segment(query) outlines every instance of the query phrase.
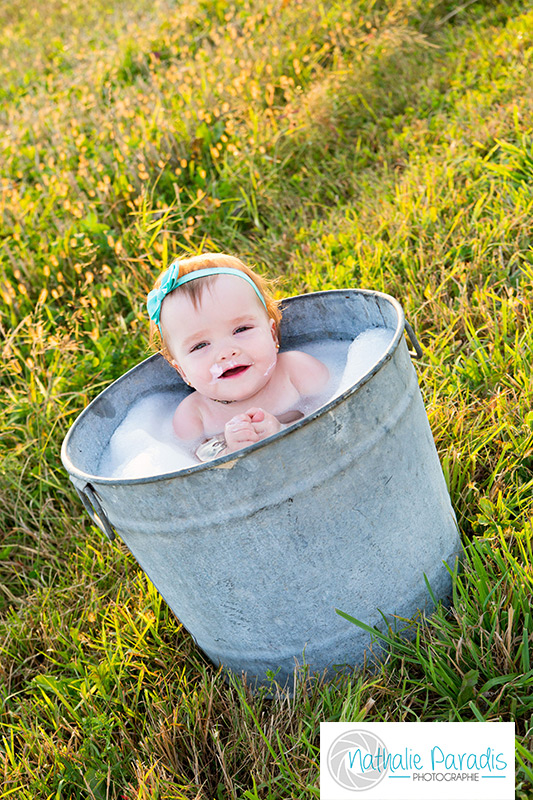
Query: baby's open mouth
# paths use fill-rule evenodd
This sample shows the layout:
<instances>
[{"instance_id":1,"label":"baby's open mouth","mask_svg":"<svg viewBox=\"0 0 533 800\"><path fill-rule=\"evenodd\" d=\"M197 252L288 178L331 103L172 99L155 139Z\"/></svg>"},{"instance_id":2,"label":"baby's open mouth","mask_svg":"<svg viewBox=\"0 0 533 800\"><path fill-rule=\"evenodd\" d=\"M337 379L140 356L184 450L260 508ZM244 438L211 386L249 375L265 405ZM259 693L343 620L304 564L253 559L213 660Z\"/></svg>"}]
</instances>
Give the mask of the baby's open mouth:
<instances>
[{"instance_id":1,"label":"baby's open mouth","mask_svg":"<svg viewBox=\"0 0 533 800\"><path fill-rule=\"evenodd\" d=\"M229 378L237 376L243 373L248 370L250 365L241 365L233 367L226 370L222 373L220 377L224 379L225 378Z\"/></svg>"}]
</instances>

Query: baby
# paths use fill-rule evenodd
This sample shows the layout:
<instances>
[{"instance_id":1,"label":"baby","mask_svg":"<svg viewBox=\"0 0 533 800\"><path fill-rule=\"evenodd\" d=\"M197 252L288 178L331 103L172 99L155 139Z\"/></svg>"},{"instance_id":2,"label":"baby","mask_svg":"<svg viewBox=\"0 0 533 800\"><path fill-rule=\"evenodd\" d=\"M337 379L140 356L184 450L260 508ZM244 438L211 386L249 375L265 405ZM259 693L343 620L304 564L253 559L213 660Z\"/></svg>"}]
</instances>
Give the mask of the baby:
<instances>
[{"instance_id":1,"label":"baby","mask_svg":"<svg viewBox=\"0 0 533 800\"><path fill-rule=\"evenodd\" d=\"M278 303L269 294L266 282L237 258L222 254L205 254L176 261L163 273L148 296L147 305L153 331L156 325L162 340L162 353L194 391L180 403L173 417L173 428L179 438L190 442L203 438L209 441L197 449L198 459L204 460L235 451L270 436L301 415L292 411L301 397L319 393L330 378L327 367L309 354L298 351L279 352L281 311Z\"/></svg>"}]
</instances>

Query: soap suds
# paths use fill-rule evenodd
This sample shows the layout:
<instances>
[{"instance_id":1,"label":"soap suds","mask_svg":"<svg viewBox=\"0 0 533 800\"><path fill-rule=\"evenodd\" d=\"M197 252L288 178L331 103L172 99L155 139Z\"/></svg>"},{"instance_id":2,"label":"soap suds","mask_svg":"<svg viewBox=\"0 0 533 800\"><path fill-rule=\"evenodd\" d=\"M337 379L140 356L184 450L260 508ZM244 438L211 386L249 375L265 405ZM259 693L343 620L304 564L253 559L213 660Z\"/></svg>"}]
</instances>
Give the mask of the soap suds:
<instances>
[{"instance_id":1,"label":"soap suds","mask_svg":"<svg viewBox=\"0 0 533 800\"><path fill-rule=\"evenodd\" d=\"M210 383L215 384L222 375L226 370L239 366L240 365L233 359L223 365L216 363L212 365L209 369L212 376Z\"/></svg>"}]
</instances>

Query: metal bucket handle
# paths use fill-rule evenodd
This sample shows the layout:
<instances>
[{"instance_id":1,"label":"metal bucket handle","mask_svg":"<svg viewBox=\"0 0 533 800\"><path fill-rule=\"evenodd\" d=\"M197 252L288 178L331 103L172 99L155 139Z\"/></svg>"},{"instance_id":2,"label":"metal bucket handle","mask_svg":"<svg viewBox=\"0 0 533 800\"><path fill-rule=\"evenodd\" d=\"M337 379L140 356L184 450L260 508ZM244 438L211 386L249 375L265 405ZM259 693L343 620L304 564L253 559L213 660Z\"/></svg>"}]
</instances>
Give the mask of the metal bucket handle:
<instances>
[{"instance_id":1,"label":"metal bucket handle","mask_svg":"<svg viewBox=\"0 0 533 800\"><path fill-rule=\"evenodd\" d=\"M405 330L411 343L414 347L414 351L409 351L409 353L413 358L419 359L423 357L423 351L410 324L405 319Z\"/></svg>"},{"instance_id":2,"label":"metal bucket handle","mask_svg":"<svg viewBox=\"0 0 533 800\"><path fill-rule=\"evenodd\" d=\"M99 501L98 497L91 484L87 483L82 490L75 486L77 492L85 509L88 513L95 525L100 528L109 540L112 541L115 539L115 532L109 521L107 516Z\"/></svg>"}]
</instances>

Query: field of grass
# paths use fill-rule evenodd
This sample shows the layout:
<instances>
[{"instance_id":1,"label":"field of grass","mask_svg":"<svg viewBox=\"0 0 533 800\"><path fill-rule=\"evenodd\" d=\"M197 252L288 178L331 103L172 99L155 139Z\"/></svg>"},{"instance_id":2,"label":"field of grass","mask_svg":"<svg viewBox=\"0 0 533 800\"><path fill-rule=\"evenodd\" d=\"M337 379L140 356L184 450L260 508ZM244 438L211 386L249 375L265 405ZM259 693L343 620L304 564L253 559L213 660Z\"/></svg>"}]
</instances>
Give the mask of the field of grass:
<instances>
[{"instance_id":1,"label":"field of grass","mask_svg":"<svg viewBox=\"0 0 533 800\"><path fill-rule=\"evenodd\" d=\"M533 426L531 355L533 330L533 8L521 2L434 0L356 0L345 2L185 0L51 1L46 6L24 0L0 8L0 332L2 345L0 532L0 798L126 800L278 800L318 798L319 721L515 720L517 739L517 798L533 798L533 554L532 550ZM213 248L237 254L280 282L280 295L351 286L382 290L398 298L425 351L416 369L466 549L465 569L456 581L452 608L413 623L413 638L391 637L390 654L379 669L325 683L302 674L293 696L267 700L236 680L229 686L204 658L121 544L108 545L83 510L60 463L60 446L67 429L90 399L149 352L144 298L155 277L174 255Z\"/></svg>"}]
</instances>

